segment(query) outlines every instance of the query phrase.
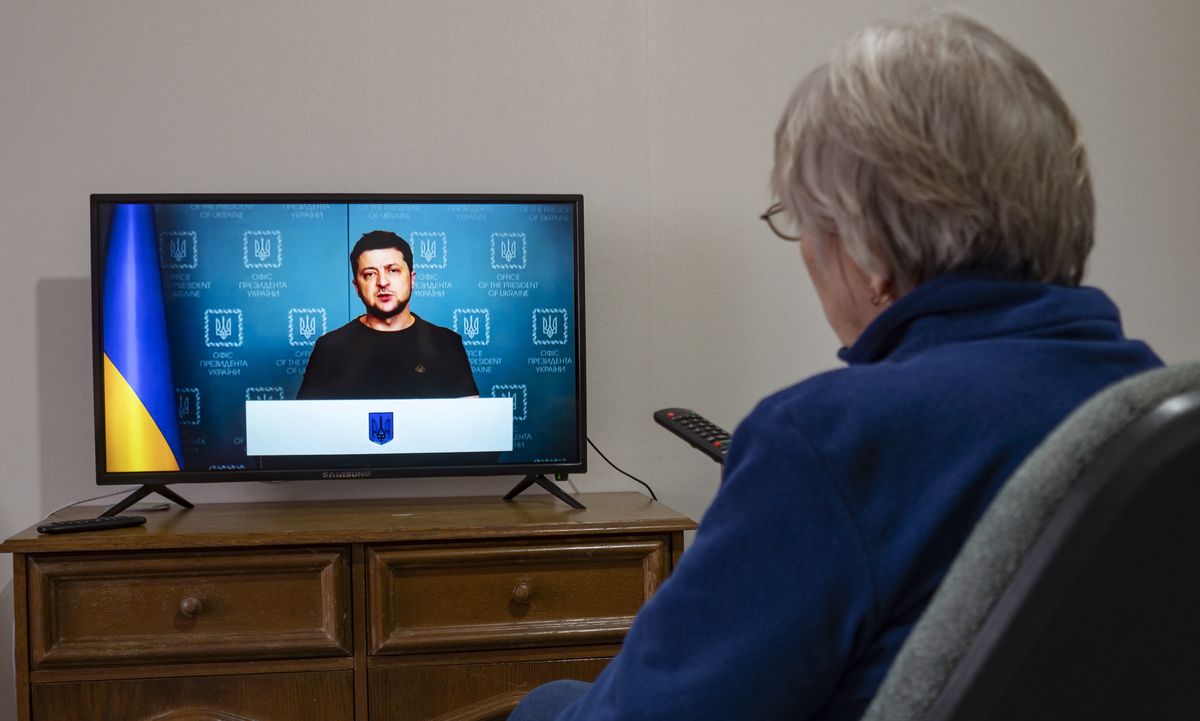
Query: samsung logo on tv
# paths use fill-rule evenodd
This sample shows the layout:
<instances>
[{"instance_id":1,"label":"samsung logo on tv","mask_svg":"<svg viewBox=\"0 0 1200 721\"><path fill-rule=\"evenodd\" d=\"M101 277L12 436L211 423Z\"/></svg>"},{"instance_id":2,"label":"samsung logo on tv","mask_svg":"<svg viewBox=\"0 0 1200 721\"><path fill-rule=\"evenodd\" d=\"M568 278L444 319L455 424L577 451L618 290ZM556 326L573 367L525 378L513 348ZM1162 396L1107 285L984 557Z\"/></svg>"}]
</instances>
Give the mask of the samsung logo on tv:
<instances>
[{"instance_id":1,"label":"samsung logo on tv","mask_svg":"<svg viewBox=\"0 0 1200 721\"><path fill-rule=\"evenodd\" d=\"M322 472L322 479L338 479L361 478L372 477L372 471L348 471L328 472Z\"/></svg>"}]
</instances>

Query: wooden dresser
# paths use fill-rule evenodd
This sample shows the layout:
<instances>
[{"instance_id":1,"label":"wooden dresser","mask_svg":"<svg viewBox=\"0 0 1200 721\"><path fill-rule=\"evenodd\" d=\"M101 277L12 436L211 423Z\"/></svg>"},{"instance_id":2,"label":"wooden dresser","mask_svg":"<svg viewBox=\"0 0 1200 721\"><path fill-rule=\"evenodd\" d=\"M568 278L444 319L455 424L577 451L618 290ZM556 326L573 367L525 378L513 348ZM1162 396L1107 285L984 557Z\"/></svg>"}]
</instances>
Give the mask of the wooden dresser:
<instances>
[{"instance_id":1,"label":"wooden dresser","mask_svg":"<svg viewBox=\"0 0 1200 721\"><path fill-rule=\"evenodd\" d=\"M306 503L216 504L149 514L145 527L41 537L31 528L6 540L0 551L14 555L17 714L20 721L373 721L504 719L526 690L549 679L594 677L615 653L634 615L674 567L693 521L637 493L598 493L578 496L589 508L577 511L544 494L506 502L490 497Z\"/></svg>"}]
</instances>

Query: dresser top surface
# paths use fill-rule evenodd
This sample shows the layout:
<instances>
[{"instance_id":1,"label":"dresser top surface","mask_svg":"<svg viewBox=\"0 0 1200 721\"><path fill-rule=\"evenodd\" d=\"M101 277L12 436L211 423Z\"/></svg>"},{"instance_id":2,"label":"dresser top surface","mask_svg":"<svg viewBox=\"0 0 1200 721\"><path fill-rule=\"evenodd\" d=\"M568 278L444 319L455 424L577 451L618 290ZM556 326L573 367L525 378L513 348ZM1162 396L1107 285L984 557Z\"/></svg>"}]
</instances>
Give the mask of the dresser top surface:
<instances>
[{"instance_id":1,"label":"dresser top surface","mask_svg":"<svg viewBox=\"0 0 1200 721\"><path fill-rule=\"evenodd\" d=\"M42 536L33 525L0 544L0 553L27 553L118 550L444 540L684 531L696 528L695 521L639 493L590 493L576 496L588 509L576 510L547 494L534 494L508 502L492 497L458 497L251 503L196 504L196 508L140 513L148 519L145 525L126 528ZM98 507L75 507L56 514L54 520L88 517L98 512Z\"/></svg>"}]
</instances>

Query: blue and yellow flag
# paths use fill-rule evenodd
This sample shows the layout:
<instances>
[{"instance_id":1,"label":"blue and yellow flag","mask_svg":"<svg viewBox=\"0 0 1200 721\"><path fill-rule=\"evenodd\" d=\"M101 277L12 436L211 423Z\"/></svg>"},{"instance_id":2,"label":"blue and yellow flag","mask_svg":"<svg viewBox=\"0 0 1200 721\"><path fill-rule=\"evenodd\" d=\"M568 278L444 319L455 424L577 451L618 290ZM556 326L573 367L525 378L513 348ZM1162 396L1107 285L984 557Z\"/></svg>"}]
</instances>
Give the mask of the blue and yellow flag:
<instances>
[{"instance_id":1,"label":"blue and yellow flag","mask_svg":"<svg viewBox=\"0 0 1200 721\"><path fill-rule=\"evenodd\" d=\"M104 402L107 470L111 472L138 471L179 471L182 465L182 448L171 369L163 291L156 249L156 236L153 209L150 205L126 204L115 206L111 218L104 271L103 305Z\"/></svg>"}]
</instances>

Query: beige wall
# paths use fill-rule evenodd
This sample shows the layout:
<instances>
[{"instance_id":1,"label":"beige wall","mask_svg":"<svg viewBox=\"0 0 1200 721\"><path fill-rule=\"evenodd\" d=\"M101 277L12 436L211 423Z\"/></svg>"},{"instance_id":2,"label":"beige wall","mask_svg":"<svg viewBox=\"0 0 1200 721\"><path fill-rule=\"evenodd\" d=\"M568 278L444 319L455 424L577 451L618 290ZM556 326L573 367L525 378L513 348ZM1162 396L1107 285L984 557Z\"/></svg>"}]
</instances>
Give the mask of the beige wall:
<instances>
[{"instance_id":1,"label":"beige wall","mask_svg":"<svg viewBox=\"0 0 1200 721\"><path fill-rule=\"evenodd\" d=\"M56 506L93 495L87 196L96 192L578 192L586 195L589 434L611 458L653 484L666 504L699 517L717 487L718 467L653 425L649 415L656 407L685 403L732 427L764 393L835 365L836 341L824 323L794 248L776 240L755 217L767 206L772 129L791 86L844 36L870 19L904 13L924 3L881 0L710 2L690 0L337 2L330 0L0 0L0 366L5 390L0 428L0 537L28 526ZM961 3L1041 60L1076 111L1087 131L1099 202L1098 243L1088 281L1109 290L1124 310L1128 334L1150 340L1170 362L1200 357L1200 250L1192 233L1200 220L1200 146L1194 131L1200 112L1200 3L1190 0L977 0ZM502 494L514 478L358 483L182 487L193 501L448 493ZM12 629L0 620L0 720L12 717ZM581 491L635 488L592 455L592 471L574 482ZM12 617L11 574L5 560L0 571L0 617Z\"/></svg>"}]
</instances>

